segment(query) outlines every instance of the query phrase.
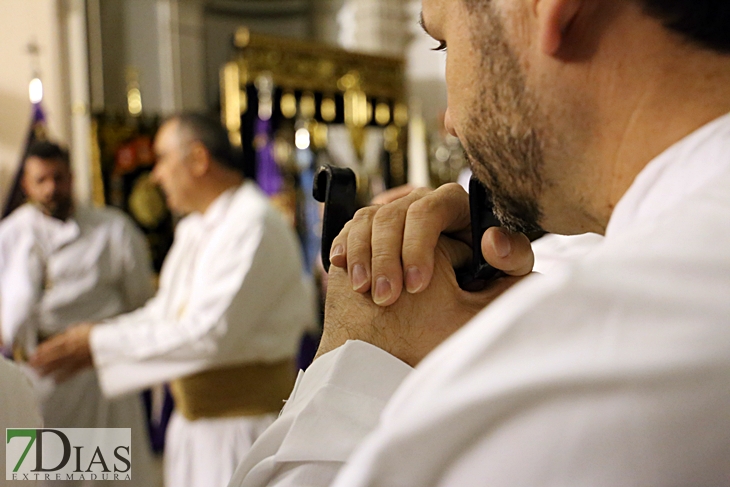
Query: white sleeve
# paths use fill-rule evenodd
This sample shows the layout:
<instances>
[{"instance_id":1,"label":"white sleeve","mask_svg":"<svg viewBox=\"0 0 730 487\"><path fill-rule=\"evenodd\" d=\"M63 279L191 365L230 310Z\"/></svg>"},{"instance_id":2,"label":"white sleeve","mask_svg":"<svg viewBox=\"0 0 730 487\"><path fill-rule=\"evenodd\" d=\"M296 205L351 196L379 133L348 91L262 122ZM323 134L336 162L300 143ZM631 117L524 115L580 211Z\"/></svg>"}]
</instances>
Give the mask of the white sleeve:
<instances>
[{"instance_id":1,"label":"white sleeve","mask_svg":"<svg viewBox=\"0 0 730 487\"><path fill-rule=\"evenodd\" d=\"M405 377L412 371L411 367L375 346L359 341L348 341L345 345L317 359L306 372L301 372L293 391L280 416L256 442L234 474L228 487L320 487L329 485L350 455L361 442L377 425L384 406Z\"/></svg>"},{"instance_id":2,"label":"white sleeve","mask_svg":"<svg viewBox=\"0 0 730 487\"><path fill-rule=\"evenodd\" d=\"M24 233L14 240L11 246L3 246L4 263L0 277L0 323L2 330L2 342L9 347L18 339L25 337L24 342L27 347L34 347L37 333L37 307L42 295L44 266L42 256L31 235Z\"/></svg>"},{"instance_id":3,"label":"white sleeve","mask_svg":"<svg viewBox=\"0 0 730 487\"><path fill-rule=\"evenodd\" d=\"M199 371L235 358L252 325L257 324L278 298L278 290L267 284L275 278L279 282L291 281L290 277L279 272L295 272L299 279L300 269L282 269L276 261L280 247L272 236L267 236L262 224L240 231L229 232L207 247L198 261L189 300L180 316L171 316L167 313L133 313L130 318L125 316L94 328L91 335L91 348L101 387L107 396L115 396ZM145 308L156 306L159 296L150 301Z\"/></svg>"}]
</instances>

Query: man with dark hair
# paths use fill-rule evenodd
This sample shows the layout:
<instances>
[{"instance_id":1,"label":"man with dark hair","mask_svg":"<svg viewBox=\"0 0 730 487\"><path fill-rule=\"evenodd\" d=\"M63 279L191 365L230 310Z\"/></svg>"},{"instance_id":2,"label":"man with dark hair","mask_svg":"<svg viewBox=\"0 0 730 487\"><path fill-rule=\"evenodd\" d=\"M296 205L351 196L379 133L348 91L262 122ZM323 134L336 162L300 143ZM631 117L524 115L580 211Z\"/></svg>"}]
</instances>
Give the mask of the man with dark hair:
<instances>
[{"instance_id":1,"label":"man with dark hair","mask_svg":"<svg viewBox=\"0 0 730 487\"><path fill-rule=\"evenodd\" d=\"M153 293L153 284L149 254L144 237L131 220L120 211L109 208L101 209L74 205L71 170L66 149L44 140L30 145L22 176L22 187L28 201L0 223L0 326L4 343L15 351L16 358L22 362L43 342L51 340L79 321L106 319L139 308ZM142 482L154 482L154 473L141 400L135 395L111 401L104 398L98 386L95 371L89 370L67 381L58 376L58 385L51 379L34 381L46 427L79 428L102 427L131 428L135 455L135 478ZM80 480L68 485L85 485ZM31 378L38 378L28 369Z\"/></svg>"},{"instance_id":2,"label":"man with dark hair","mask_svg":"<svg viewBox=\"0 0 730 487\"><path fill-rule=\"evenodd\" d=\"M433 192L417 191L384 206L362 209L333 243L324 331L318 357L300 380L277 422L261 437L235 475L230 487L332 485L339 487L390 486L521 486L726 485L730 476L730 95L730 9L724 0L423 0L423 27L449 51L445 72L450 102L445 125L465 146L475 174L490 188L504 228L489 229L481 239L483 257L507 275L479 294L459 290L453 269L468 256L469 199L458 185L447 185ZM534 255L523 231L538 228L561 234L603 233L605 237L587 254L544 275L530 275Z\"/></svg>"},{"instance_id":3,"label":"man with dark hair","mask_svg":"<svg viewBox=\"0 0 730 487\"><path fill-rule=\"evenodd\" d=\"M165 192L169 208L184 217L176 226L174 242L162 268L158 294L141 309L98 324L84 323L41 345L31 363L45 373L71 374L94 364L103 392L111 398L170 380L176 407L168 429L165 456L165 485L179 487L225 487L235 467L261 432L273 422L294 382L294 360L303 331L315 321L313 292L303 272L300 247L293 231L252 181L244 181L225 131L218 121L198 115L189 114L170 117L161 127L153 143L157 161L152 176Z\"/></svg>"}]
</instances>

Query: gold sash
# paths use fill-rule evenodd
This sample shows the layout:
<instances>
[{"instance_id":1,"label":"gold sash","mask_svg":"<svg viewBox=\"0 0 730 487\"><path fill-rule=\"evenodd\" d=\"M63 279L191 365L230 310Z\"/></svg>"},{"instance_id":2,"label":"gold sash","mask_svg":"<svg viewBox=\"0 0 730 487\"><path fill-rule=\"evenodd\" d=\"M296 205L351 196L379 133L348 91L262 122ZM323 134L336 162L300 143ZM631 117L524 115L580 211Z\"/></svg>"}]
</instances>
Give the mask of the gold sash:
<instances>
[{"instance_id":1,"label":"gold sash","mask_svg":"<svg viewBox=\"0 0 730 487\"><path fill-rule=\"evenodd\" d=\"M208 370L172 381L170 386L171 392L175 400L175 407L185 418L192 421L201 418L213 418L243 416L251 416L278 412L292 390L295 378L295 366L292 358L283 361L272 363L250 363Z\"/></svg>"}]
</instances>

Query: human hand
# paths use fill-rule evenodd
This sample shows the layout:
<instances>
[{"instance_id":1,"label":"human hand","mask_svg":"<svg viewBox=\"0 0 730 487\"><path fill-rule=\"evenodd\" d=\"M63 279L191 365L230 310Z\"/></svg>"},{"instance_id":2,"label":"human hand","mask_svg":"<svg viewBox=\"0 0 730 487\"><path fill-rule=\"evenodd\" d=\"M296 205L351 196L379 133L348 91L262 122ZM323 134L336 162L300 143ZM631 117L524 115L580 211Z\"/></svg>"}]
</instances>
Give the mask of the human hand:
<instances>
[{"instance_id":1,"label":"human hand","mask_svg":"<svg viewBox=\"0 0 730 487\"><path fill-rule=\"evenodd\" d=\"M407 185L398 186L385 191L379 194L372 199L371 204L376 205L382 205L390 203L396 200L408 195L415 189L413 186L406 184Z\"/></svg>"},{"instance_id":2,"label":"human hand","mask_svg":"<svg viewBox=\"0 0 730 487\"><path fill-rule=\"evenodd\" d=\"M82 370L93 365L89 339L94 323L80 323L55 336L39 345L34 355L30 358L29 363L41 376L53 375L55 382L60 383L66 381Z\"/></svg>"},{"instance_id":3,"label":"human hand","mask_svg":"<svg viewBox=\"0 0 730 487\"><path fill-rule=\"evenodd\" d=\"M395 303L405 287L410 294L420 293L427 289L433 277L434 267L434 251L442 233L471 246L469 196L459 184L447 184L433 191L425 189L416 189L409 194L386 205L369 207L359 210L334 241L332 247L331 261L334 266L346 268L353 290L362 293L371 292L373 301L383 307ZM529 240L524 234L511 232L503 228L491 228L484 234L481 244L482 253L489 264L511 276L523 276L530 273L535 260Z\"/></svg>"},{"instance_id":4,"label":"human hand","mask_svg":"<svg viewBox=\"0 0 730 487\"><path fill-rule=\"evenodd\" d=\"M459 288L453 268L464 263L471 257L471 251L467 244L442 236L438 240L433 257L434 266L430 285L418 294L402 294L394 304L385 308L374 304L369 294L354 291L344 269L332 266L330 270L330 278L325 309L324 329L317 357L342 345L348 340L360 340L373 344L414 367L432 350L467 322L488 304L522 277L507 277L499 278L486 290L476 293L466 292Z\"/></svg>"}]
</instances>

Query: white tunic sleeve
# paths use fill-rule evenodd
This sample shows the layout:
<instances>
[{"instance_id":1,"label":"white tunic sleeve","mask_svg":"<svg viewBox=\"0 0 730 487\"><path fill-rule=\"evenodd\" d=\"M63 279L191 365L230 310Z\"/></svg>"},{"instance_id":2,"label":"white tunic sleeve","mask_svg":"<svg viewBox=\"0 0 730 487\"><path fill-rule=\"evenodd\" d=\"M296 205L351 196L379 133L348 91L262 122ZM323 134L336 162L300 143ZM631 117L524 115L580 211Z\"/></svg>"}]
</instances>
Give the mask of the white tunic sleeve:
<instances>
[{"instance_id":1,"label":"white tunic sleeve","mask_svg":"<svg viewBox=\"0 0 730 487\"><path fill-rule=\"evenodd\" d=\"M0 271L0 325L2 329L2 342L7 346L11 346L19 337L36 337L38 328L37 317L37 306L42 292L43 280L43 264L41 256L34 242L31 232L20 232L18 228L6 229L3 230L17 231L16 235L8 235L8 231L2 231L2 241L0 245L3 256ZM26 339L24 344L31 347L35 345Z\"/></svg>"},{"instance_id":2,"label":"white tunic sleeve","mask_svg":"<svg viewBox=\"0 0 730 487\"><path fill-rule=\"evenodd\" d=\"M283 487L328 486L343 464L362 440L378 423L381 411L399 384L412 371L411 367L375 346L359 341L348 341L345 345L317 359L306 372L301 372L294 389L280 417L257 441L249 454L236 471L228 487L251 487L270 486Z\"/></svg>"},{"instance_id":3,"label":"white tunic sleeve","mask_svg":"<svg viewBox=\"0 0 730 487\"><path fill-rule=\"evenodd\" d=\"M242 231L231 224L221 233L216 233L197 258L189 299L171 313L169 300L163 303L180 283L176 282L175 271L186 252L196 252L183 232L164 264L160 292L142 310L113 320L93 329L91 337L92 352L102 389L109 397L122 394L219 365L241 361L243 347L248 344L253 328L265 322L267 314L283 296L281 287L288 286L295 290L302 289L301 266L285 258L290 249L282 243L281 235L263 221ZM292 309L307 309L295 299L290 299ZM271 337L275 342L282 341L287 337ZM291 356L291 351L273 360Z\"/></svg>"}]
</instances>

